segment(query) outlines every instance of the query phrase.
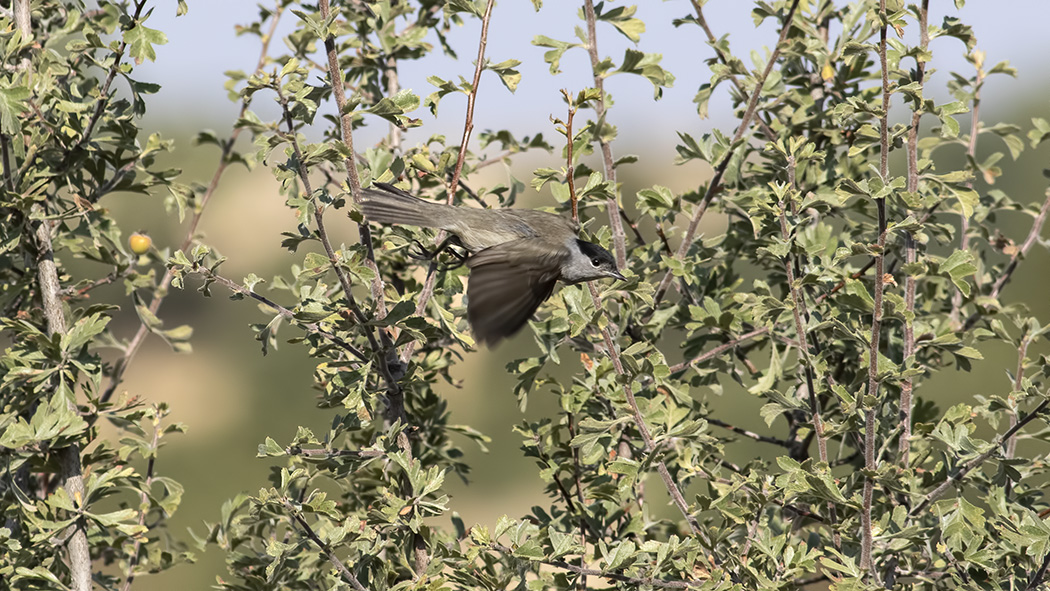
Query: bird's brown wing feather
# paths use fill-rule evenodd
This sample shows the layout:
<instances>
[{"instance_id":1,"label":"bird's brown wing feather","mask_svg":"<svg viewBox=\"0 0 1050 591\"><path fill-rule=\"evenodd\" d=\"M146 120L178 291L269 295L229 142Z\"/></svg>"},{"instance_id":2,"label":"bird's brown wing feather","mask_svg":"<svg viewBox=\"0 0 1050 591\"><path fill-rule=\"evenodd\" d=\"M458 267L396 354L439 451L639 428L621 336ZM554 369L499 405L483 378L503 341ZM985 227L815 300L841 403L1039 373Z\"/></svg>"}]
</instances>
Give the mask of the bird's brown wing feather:
<instances>
[{"instance_id":1,"label":"bird's brown wing feather","mask_svg":"<svg viewBox=\"0 0 1050 591\"><path fill-rule=\"evenodd\" d=\"M471 271L467 290L468 304L467 316L477 340L490 346L515 333L528 321L539 305L551 295L560 274L561 265L570 252L563 247L552 247L537 239L527 238L508 242L479 251L468 259L467 264Z\"/></svg>"}]
</instances>

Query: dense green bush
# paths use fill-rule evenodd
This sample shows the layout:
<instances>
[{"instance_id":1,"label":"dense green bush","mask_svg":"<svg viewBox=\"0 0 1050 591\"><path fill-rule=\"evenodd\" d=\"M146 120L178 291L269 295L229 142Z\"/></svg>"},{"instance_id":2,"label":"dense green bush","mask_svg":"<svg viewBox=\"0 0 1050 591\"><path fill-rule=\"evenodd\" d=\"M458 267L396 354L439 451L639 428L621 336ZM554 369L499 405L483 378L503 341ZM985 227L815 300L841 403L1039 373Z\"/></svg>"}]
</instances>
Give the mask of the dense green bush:
<instances>
[{"instance_id":1,"label":"dense green bush","mask_svg":"<svg viewBox=\"0 0 1050 591\"><path fill-rule=\"evenodd\" d=\"M1039 239L1050 202L993 188L1001 158L1025 150L1023 129L980 122L978 106L986 76L1014 73L1007 64L987 65L968 26L954 19L928 24L928 0L905 8L900 2L757 2L755 21L776 21L780 37L748 67L693 0L673 24L697 31L696 52L709 43L711 80L696 92L700 117L714 93L730 94L738 120L733 131L679 135L678 160L708 164L712 172L683 195L656 184L629 195L617 177L637 159L617 150L615 122L624 107L607 101L603 81L616 74L638 75L659 94L675 77L640 48L607 58L597 35L621 34L643 49L645 25L631 8L583 0L577 41L535 36L554 74L565 52L587 52L593 76L570 82L565 113L527 138L502 129L473 132L473 105L497 79L513 91L520 79L516 59L496 63L485 56L488 22L501 16L491 0L276 3L240 32L259 37L262 57L255 72L230 74L230 95L244 106L229 138L201 133L198 144L218 146L219 162L209 185L183 184L154 160L171 145L158 137L140 138L140 119L154 85L132 79L133 71L166 37L146 25L147 3L53 4L16 0L0 13L3 44L0 126L3 165L0 242L2 505L0 587L129 589L136 576L165 569L189 556L164 526L183 493L179 484L153 472L161 437L181 428L165 423L166 405L114 395L143 340L151 333L187 352L190 329L165 327L157 313L170 286L255 300L269 315L255 327L264 351L289 338L318 360L313 380L331 427L323 434L301 427L292 441L265 440L258 453L284 463L269 480L227 503L197 544L219 546L228 556L224 589L712 588L793 589L829 581L837 588L1041 588L1050 559L1045 457L1017 455L1019 438L1045 440L1050 360L1027 352L1047 331L1023 305L1003 306L999 297ZM472 182L478 169L530 150L542 152L549 165L530 174L531 186L555 197L559 212L578 207L589 237L610 247L629 282L561 286L532 323L536 355L510 363L519 401L554 396L561 412L515 427L546 485L549 505L487 525L463 524L443 490L445 479L469 473L458 442L487 440L471 427L454 424L435 388L474 344L462 316L465 268L421 267L409 258L415 239L429 245L439 238L428 230L368 226L354 206L371 180L389 181L428 198L485 207L510 207L527 186L521 179L486 188ZM297 219L282 241L302 261L280 277L231 280L195 228L229 165L271 169ZM154 194L191 227L181 250L132 254L104 204L115 191ZM476 66L458 82L430 77L437 90L424 99L399 87L398 65L450 48L446 40L469 18L482 21ZM1005 344L1018 352L999 393L942 410L920 389L937 375L967 370L986 348ZM462 138L432 137L410 146L402 131L421 125L412 112L464 93L468 106ZM974 70L950 76L946 105L929 99L930 38L954 37ZM729 424L710 403L727 388L762 400L762 433ZM380 146L354 149L353 129L378 117L390 122ZM119 305L137 310L142 328L127 341L106 326ZM770 446L776 459L735 464L726 457L744 439ZM1008 237L998 230L1003 212L1025 212L1033 218L1027 237ZM325 225L344 213L359 223L359 236L343 244ZM117 281L127 286L124 302L91 302L90 290ZM1034 147L1050 136L1050 124L1037 118L1026 136ZM271 120L252 109L259 100L276 101L280 112ZM278 20L295 18L295 32L273 44ZM702 234L701 222L725 220L722 235ZM943 169L953 148L967 155L959 168ZM94 260L101 267L70 267L72 259ZM235 142L241 134L254 137L254 151Z\"/></svg>"}]
</instances>

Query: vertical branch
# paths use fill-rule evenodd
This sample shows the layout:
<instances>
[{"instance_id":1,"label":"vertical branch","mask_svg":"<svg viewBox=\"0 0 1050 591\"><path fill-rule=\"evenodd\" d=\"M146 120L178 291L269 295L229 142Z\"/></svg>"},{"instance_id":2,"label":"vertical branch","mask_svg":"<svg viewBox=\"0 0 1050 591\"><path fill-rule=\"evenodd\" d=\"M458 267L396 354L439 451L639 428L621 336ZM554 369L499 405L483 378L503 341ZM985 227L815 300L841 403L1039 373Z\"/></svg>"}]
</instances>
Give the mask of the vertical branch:
<instances>
[{"instance_id":1,"label":"vertical branch","mask_svg":"<svg viewBox=\"0 0 1050 591\"><path fill-rule=\"evenodd\" d=\"M914 382L913 377L907 377L902 384L899 406L899 424L900 434L898 446L898 460L902 468L907 468L910 463L910 449L912 402ZM907 139L907 192L914 193L918 191L918 133L922 112L921 104L916 106L913 112ZM915 354L914 319L916 292L916 278L909 274L905 274L905 317L903 351L904 362ZM928 26L928 12L929 0L923 0L919 14L920 46L923 54L928 48L929 43ZM917 257L914 237L910 231L905 235L905 263L916 263ZM917 75L919 84L924 85L926 63L924 58L917 58ZM953 310L955 305L955 297L962 295L957 291L953 296ZM971 150L975 142L975 136L971 136Z\"/></svg>"},{"instance_id":2,"label":"vertical branch","mask_svg":"<svg viewBox=\"0 0 1050 591\"><path fill-rule=\"evenodd\" d=\"M48 336L65 334L67 327L60 294L61 290L53 249L50 222L46 219L39 219L34 222L34 232L36 251L37 278ZM76 591L90 591L92 586L92 565L85 519L81 516L74 521L71 534L66 542L70 575L70 588ZM62 487L77 508L82 509L86 500L79 443L75 442L68 446L54 451L58 459ZM15 0L12 4L14 19L18 30L24 40L32 39L30 0ZM41 218L46 218L46 205L33 207ZM77 412L76 402L75 398L66 401L72 412ZM28 58L21 63L27 72L32 68ZM5 151L5 180L9 179L9 171ZM54 391L51 396L62 395Z\"/></svg>"},{"instance_id":3,"label":"vertical branch","mask_svg":"<svg viewBox=\"0 0 1050 591\"><path fill-rule=\"evenodd\" d=\"M1026 334L1022 336L1018 351L1018 361L1013 384L1013 392L1019 392L1022 386L1024 374L1027 349L1032 339ZM1018 412L1017 401L1012 394L1009 397L1012 407L1010 413L1010 427L1012 428L1016 426L1018 422ZM1016 450L1016 438L1012 438L1007 441L1005 452L1005 456L1008 460L1014 457ZM1009 493L1011 481L1007 482L1007 490Z\"/></svg>"},{"instance_id":4,"label":"vertical branch","mask_svg":"<svg viewBox=\"0 0 1050 591\"><path fill-rule=\"evenodd\" d=\"M474 126L473 121L474 107L482 73L484 68L489 26L494 0L488 0L482 19L482 24L475 70L470 92L467 97L467 108L461 142L453 175L448 188L447 203L451 205L457 191L469 141ZM416 315L423 315L434 291L436 280L437 262L433 260L429 266L424 286L419 295L415 312ZM407 363L414 351L416 342L412 341L405 345L400 357L403 363ZM436 241L440 243L446 237L446 232L442 229L436 236Z\"/></svg>"},{"instance_id":5,"label":"vertical branch","mask_svg":"<svg viewBox=\"0 0 1050 591\"><path fill-rule=\"evenodd\" d=\"M646 424L633 392L629 375L625 370L612 336L607 327L601 327L600 331L607 351L612 361L617 374L628 379L624 381L623 388L628 404L631 408L633 421L641 436L646 454L651 455L656 448L649 429ZM692 514L678 484L673 478L663 460L658 460L656 464L658 472L674 503L686 519L692 533L698 536L701 532L699 523ZM598 309L602 309L602 302L599 294L593 282L587 282L593 304Z\"/></svg>"},{"instance_id":6,"label":"vertical branch","mask_svg":"<svg viewBox=\"0 0 1050 591\"><path fill-rule=\"evenodd\" d=\"M145 507L140 510L138 524L140 528L145 528L150 501L148 493L152 486L154 480L156 455L158 448L159 437L161 432L160 417L156 415L153 419L153 432L152 441L149 449L151 454L147 463L146 477L140 497L140 507ZM121 591L129 591L136 577L135 568L138 564L139 554L145 534L136 537L125 573L125 579L120 588ZM154 410L159 416L159 411L155 406Z\"/></svg>"},{"instance_id":7,"label":"vertical branch","mask_svg":"<svg viewBox=\"0 0 1050 591\"><path fill-rule=\"evenodd\" d=\"M392 55L387 55L384 61L384 76L386 83L386 92L387 96L395 96L400 90L397 59ZM400 153L401 149L402 139L401 127L393 122L389 122L389 133L388 137L392 151Z\"/></svg>"},{"instance_id":8,"label":"vertical branch","mask_svg":"<svg viewBox=\"0 0 1050 591\"><path fill-rule=\"evenodd\" d=\"M352 110L348 107L344 88L342 71L339 66L334 36L329 35L324 41L329 76L337 108L340 115L340 135L348 155L344 160L350 189L354 202L359 204L362 198L360 179L356 165L352 131ZM360 222L358 226L360 242L366 249L366 264L374 274L370 284L371 296L376 308L375 313L379 319L385 318L387 311L382 278L375 263L374 249L372 244L370 228L366 222ZM319 0L318 5L323 19L330 19L330 0ZM386 340L386 335L381 330L381 336ZM385 359L380 362L386 364Z\"/></svg>"},{"instance_id":9,"label":"vertical branch","mask_svg":"<svg viewBox=\"0 0 1050 591\"><path fill-rule=\"evenodd\" d=\"M586 568L587 541L586 536L586 526L585 508L581 478L581 466L579 460L579 451L577 447L572 447L572 451L576 496L580 511L579 526L579 534L581 547L580 564L581 570ZM574 414L568 413L568 427L570 440L575 439L576 435L575 422ZM584 591L587 587L587 579L586 574L581 574L576 588Z\"/></svg>"},{"instance_id":10,"label":"vertical branch","mask_svg":"<svg viewBox=\"0 0 1050 591\"><path fill-rule=\"evenodd\" d=\"M712 177L703 196L694 213L674 257L678 261L684 260L692 243L700 223L713 197L720 191L722 178L744 135L755 116L762 89L780 54L781 47L784 43L791 28L799 0L794 0L785 16L781 31L776 45L769 57L763 71L755 81L755 86L739 125L728 148L716 166ZM661 280L654 294L652 307L654 310L666 293L673 279L673 273L669 270Z\"/></svg>"},{"instance_id":11,"label":"vertical branch","mask_svg":"<svg viewBox=\"0 0 1050 591\"><path fill-rule=\"evenodd\" d=\"M814 365L811 357L808 336L802 318L805 311L805 303L796 281L796 276L790 253L782 257L793 305L792 310L794 322L804 369L804 373L815 435L817 440L819 459L823 464L828 465L827 441L822 420L820 402L816 388L814 376ZM787 209L793 209L791 203L796 183L795 167L796 163L794 155L788 155L789 186L785 191L785 196L779 204L779 221L782 239L785 243L792 244L792 233L787 226ZM834 533L835 546L840 548L841 540L835 529L837 521L837 513L834 503L828 501L829 527Z\"/></svg>"},{"instance_id":12,"label":"vertical branch","mask_svg":"<svg viewBox=\"0 0 1050 591\"><path fill-rule=\"evenodd\" d=\"M599 93L599 99L595 105L597 124L595 132L601 150L605 177L613 185L613 195L607 199L609 221L618 269L623 269L627 267L626 257L625 234L621 220L618 198L620 191L617 183L614 162L610 143L603 138L601 131L606 122L606 98L603 81L604 75L599 72L599 60L596 31L596 18L593 0L584 0L584 10L587 27L588 43L587 47L591 64L594 84Z\"/></svg>"},{"instance_id":13,"label":"vertical branch","mask_svg":"<svg viewBox=\"0 0 1050 591\"><path fill-rule=\"evenodd\" d=\"M184 239L179 249L185 251L192 246L196 238L197 230L206 208L215 192L224 173L230 163L229 158L235 144L244 127L235 127L228 139L221 145L218 165L201 199L192 216ZM115 364L108 384L100 399L104 403L111 398L122 381L127 369L149 333L149 329L145 324L141 324L126 347L122 356ZM271 24L267 33L262 39L262 45L254 72L260 72L266 63L269 45L276 31L283 9L279 0L271 13ZM174 269L168 269L155 290L148 309L154 316L158 312L175 273ZM242 99L237 121L243 118L248 108L248 99Z\"/></svg>"},{"instance_id":14,"label":"vertical branch","mask_svg":"<svg viewBox=\"0 0 1050 591\"><path fill-rule=\"evenodd\" d=\"M575 177L574 157L573 153L574 141L572 124L576 110L571 98L566 90L562 90L569 104L565 126L565 131L567 140L566 153L567 151L566 162L566 178L569 190L571 206L571 212L572 220L578 223L579 219L578 212L578 199L576 194L574 177Z\"/></svg>"},{"instance_id":15,"label":"vertical branch","mask_svg":"<svg viewBox=\"0 0 1050 591\"><path fill-rule=\"evenodd\" d=\"M875 256L874 306L869 351L869 364L867 397L872 405L865 409L865 426L864 449L865 468L868 474L865 478L862 499L860 568L871 572L873 536L872 525L872 504L874 489L873 475L876 470L875 456L876 414L878 407L878 357L880 346L884 283L884 254L887 227L885 199L880 197L876 202L878 217L878 251ZM887 23L886 0L880 0L879 14L881 22L879 52L882 83L882 111L880 119L880 162L879 173L883 182L887 182L888 174L889 130L888 119L890 96L887 62Z\"/></svg>"},{"instance_id":16,"label":"vertical branch","mask_svg":"<svg viewBox=\"0 0 1050 591\"><path fill-rule=\"evenodd\" d=\"M980 129L979 111L981 102L980 94L985 75L983 64L982 54L974 52L974 60L976 72L975 76L973 104L971 115L970 135L967 147L967 154L971 162L975 160L976 147ZM959 327L959 320L962 303L962 293L957 288L952 295L949 319L953 328ZM969 246L969 225L970 221L968 216L962 215L960 221L960 250L967 250ZM972 188L973 180L967 181L967 187Z\"/></svg>"}]
</instances>

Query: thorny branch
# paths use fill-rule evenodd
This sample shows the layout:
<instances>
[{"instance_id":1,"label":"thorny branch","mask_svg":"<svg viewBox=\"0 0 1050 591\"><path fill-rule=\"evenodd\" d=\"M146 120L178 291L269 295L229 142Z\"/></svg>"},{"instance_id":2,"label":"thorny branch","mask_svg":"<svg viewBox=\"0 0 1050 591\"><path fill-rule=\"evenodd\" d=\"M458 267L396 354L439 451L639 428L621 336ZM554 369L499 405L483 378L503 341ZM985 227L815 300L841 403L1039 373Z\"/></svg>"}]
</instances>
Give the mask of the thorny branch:
<instances>
[{"instance_id":1,"label":"thorny branch","mask_svg":"<svg viewBox=\"0 0 1050 591\"><path fill-rule=\"evenodd\" d=\"M336 555L330 546L319 537L289 500L284 499L282 503L293 519L303 530L307 537L316 545L345 580L357 591L367 591L357 578L341 560Z\"/></svg>"}]
</instances>

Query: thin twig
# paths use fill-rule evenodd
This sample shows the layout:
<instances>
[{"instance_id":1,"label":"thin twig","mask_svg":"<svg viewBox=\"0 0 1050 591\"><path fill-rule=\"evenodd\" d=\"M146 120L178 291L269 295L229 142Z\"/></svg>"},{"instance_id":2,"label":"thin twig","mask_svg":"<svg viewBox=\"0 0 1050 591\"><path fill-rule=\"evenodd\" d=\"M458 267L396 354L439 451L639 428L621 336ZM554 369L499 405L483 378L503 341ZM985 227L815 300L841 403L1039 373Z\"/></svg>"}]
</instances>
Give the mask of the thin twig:
<instances>
[{"instance_id":1,"label":"thin twig","mask_svg":"<svg viewBox=\"0 0 1050 591\"><path fill-rule=\"evenodd\" d=\"M396 411L400 418L404 418L403 400L399 397L401 387L393 376L385 355L385 349L367 324L368 320L357 302L347 273L340 264L328 235L324 220L324 210L319 206L314 208L314 218L318 237L331 264L332 269L342 289L344 299L353 316L361 326L385 383L387 392L403 403ZM278 85L276 90L288 131L286 139L291 145L298 168L299 181L302 185L304 194L309 198L313 193L306 164L300 148L288 101Z\"/></svg>"},{"instance_id":2,"label":"thin twig","mask_svg":"<svg viewBox=\"0 0 1050 591\"><path fill-rule=\"evenodd\" d=\"M697 0L690 0L696 14L696 19L697 23L702 29L707 37L709 45L711 46L719 60L726 66L730 66L731 62L729 58L718 44L718 40L709 25L702 11L702 4ZM775 132L760 118L756 118L756 122L768 140L775 140L777 136ZM741 96L747 96L747 90L734 73L729 73L727 77L732 84L736 87Z\"/></svg>"},{"instance_id":3,"label":"thin twig","mask_svg":"<svg viewBox=\"0 0 1050 591\"><path fill-rule=\"evenodd\" d=\"M330 35L324 39L324 44L329 76L337 109L340 114L340 136L348 155L344 162L353 201L358 204L362 199L360 178L354 158L355 154L352 131L353 110L348 106L344 88L342 70L339 64L337 50L334 37ZM360 242L366 249L365 265L374 273L370 283L371 297L376 309L375 314L378 319L385 318L387 311L384 293L383 279L376 265L370 229L367 223L362 221L358 226ZM330 18L330 0L319 0L318 5L322 18L326 20ZM385 332L380 330L381 339L387 344L388 338ZM386 360L379 360L382 365L386 366Z\"/></svg>"},{"instance_id":4,"label":"thin twig","mask_svg":"<svg viewBox=\"0 0 1050 591\"><path fill-rule=\"evenodd\" d=\"M871 334L869 346L869 364L867 396L871 406L865 409L865 428L864 451L866 472L862 496L860 568L870 574L875 572L872 566L872 551L873 541L872 508L874 489L874 475L876 470L875 447L876 414L879 387L878 374L884 287L884 255L887 225L885 199L880 197L876 202L878 217L878 251L875 255L875 274ZM880 0L879 14L881 19L879 53L882 82L882 111L880 119L880 159L879 174L884 182L888 182L889 133L888 116L890 97L889 74L887 64L887 47L886 0Z\"/></svg>"},{"instance_id":5,"label":"thin twig","mask_svg":"<svg viewBox=\"0 0 1050 591\"><path fill-rule=\"evenodd\" d=\"M346 351L361 361L367 363L370 359L364 352L332 333L323 329L316 323L301 323L296 320L295 313L260 294L246 288L223 276L216 273L210 269L202 266L194 270L209 279L244 297L253 299L275 310L281 316L311 333L319 335L338 347Z\"/></svg>"},{"instance_id":6,"label":"thin twig","mask_svg":"<svg viewBox=\"0 0 1050 591\"><path fill-rule=\"evenodd\" d=\"M154 480L156 455L158 448L158 443L161 430L159 416L154 419L152 440L149 449L151 455L147 463L146 477L140 497L140 512L138 522L139 528L144 528L150 505L150 500L148 492L151 488ZM141 534L136 537L125 571L125 579L120 591L129 591L136 575L135 570L139 560L139 554L145 534ZM155 408L154 412L159 412Z\"/></svg>"},{"instance_id":7,"label":"thin twig","mask_svg":"<svg viewBox=\"0 0 1050 591\"><path fill-rule=\"evenodd\" d=\"M604 91L604 75L600 71L600 62L597 45L596 20L593 0L584 0L584 14L587 26L587 48L590 60L595 88L598 92L600 98L595 102L596 124L595 135L601 149L605 179L613 185L612 194L607 200L607 206L612 239L618 268L623 269L627 267L625 238L623 226L620 218L618 197L619 191L611 146L602 133L602 128L606 123L606 95Z\"/></svg>"},{"instance_id":8,"label":"thin twig","mask_svg":"<svg viewBox=\"0 0 1050 591\"><path fill-rule=\"evenodd\" d=\"M1005 286L1018 266L1020 261L1027 253L1039 237L1050 210L1050 189L1046 194L1046 198L1039 212L1034 221L1029 233L1021 247L1014 252L1008 265L995 282L989 295L990 299L997 300ZM968 331L981 317L981 312L975 312L967 318L962 328L963 331Z\"/></svg>"},{"instance_id":9,"label":"thin twig","mask_svg":"<svg viewBox=\"0 0 1050 591\"><path fill-rule=\"evenodd\" d=\"M703 418L710 424L723 428L732 432L749 438L759 442L768 443L784 447L790 447L792 442L786 440L760 434L741 428L735 426L724 421L707 416Z\"/></svg>"},{"instance_id":10,"label":"thin twig","mask_svg":"<svg viewBox=\"0 0 1050 591\"><path fill-rule=\"evenodd\" d=\"M1016 371L1013 384L1013 392L1020 392L1024 377L1024 369L1027 352L1031 339L1026 335L1024 335L1018 348L1018 359ZM1014 457L1016 449L1016 439L1010 439L1007 444L1005 451L1005 457L1009 459ZM1011 394L1010 398L1014 407L1011 411L1010 416L1010 427L1017 425L1018 418L1016 406L1017 402Z\"/></svg>"},{"instance_id":11,"label":"thin twig","mask_svg":"<svg viewBox=\"0 0 1050 591\"><path fill-rule=\"evenodd\" d=\"M623 366L619 353L608 327L599 327L608 354L618 375L629 378L621 385L631 410L633 419L643 441L645 452L651 455L655 450L655 445L650 432L635 398L629 377ZM678 484L670 474L666 464L662 459L656 462L657 469L674 503L685 518L693 534L698 536L701 532L700 525L691 512ZM587 283L595 308L602 310L602 302L594 282Z\"/></svg>"},{"instance_id":12,"label":"thin twig","mask_svg":"<svg viewBox=\"0 0 1050 591\"><path fill-rule=\"evenodd\" d=\"M452 204L459 185L460 177L464 164L467 149L473 127L474 107L482 73L484 69L489 25L494 4L494 0L488 0L482 19L482 23L474 75L470 91L467 96L467 107L460 147L452 178L449 185L446 204ZM415 315L422 316L433 294L435 288L438 265L436 260L429 265L423 288L418 297ZM400 358L403 363L407 363L415 351L416 341L410 341L403 349ZM446 230L440 230L435 238L437 244L446 238Z\"/></svg>"},{"instance_id":13,"label":"thin twig","mask_svg":"<svg viewBox=\"0 0 1050 591\"><path fill-rule=\"evenodd\" d=\"M206 190L192 216L184 239L180 247L181 251L187 251L196 239L197 230L206 208L216 190L223 175L230 163L229 157L237 139L246 127L235 127L230 136L221 146L218 164ZM108 401L122 382L127 369L149 333L149 329L143 322L127 345L123 356L115 363L107 386L100 398L101 402ZM283 9L279 1L271 13L271 25L266 35L262 39L262 45L255 69L256 73L262 70L266 63L269 44L275 34ZM168 269L155 290L148 308L151 314L156 315L166 295L175 273L175 269ZM237 120L241 120L248 108L248 97L241 100L241 106Z\"/></svg>"},{"instance_id":14,"label":"thin twig","mask_svg":"<svg viewBox=\"0 0 1050 591\"><path fill-rule=\"evenodd\" d=\"M815 370L810 350L809 337L802 318L805 313L808 317L803 297L796 283L795 267L788 252L782 259L792 300L792 313L800 352L813 426L817 441L819 459L822 464L828 465L827 438L824 431L819 395L816 389ZM792 233L788 226L787 216L788 210L795 210L791 203L796 189L796 162L793 154L788 156L787 169L790 183L784 189L784 197L779 205L779 222L782 240L789 245L793 243ZM834 543L837 549L841 546L840 536L835 528L837 523L837 511L833 501L828 501L829 526L834 533Z\"/></svg>"},{"instance_id":15,"label":"thin twig","mask_svg":"<svg viewBox=\"0 0 1050 591\"><path fill-rule=\"evenodd\" d=\"M674 258L679 261L683 261L691 246L697 230L711 200L721 189L722 178L757 110L757 106L766 80L771 72L790 31L799 0L794 0L785 16L781 32L776 45L769 57L762 73L755 81L755 87L739 125L729 145L722 158L715 167L714 173L700 202L692 217ZM652 308L655 309L666 293L673 279L673 273L669 270L661 280L654 294Z\"/></svg>"},{"instance_id":16,"label":"thin twig","mask_svg":"<svg viewBox=\"0 0 1050 591\"><path fill-rule=\"evenodd\" d=\"M672 373L676 373L685 369L688 367L697 365L718 356L727 351L736 347L744 342L753 338L770 333L770 328L760 328L751 331L714 348L692 359L673 365L669 368Z\"/></svg>"},{"instance_id":17,"label":"thin twig","mask_svg":"<svg viewBox=\"0 0 1050 591\"><path fill-rule=\"evenodd\" d=\"M1035 572L1026 586L1024 591L1035 591L1041 584L1050 564L1050 552L1047 553L1039 569Z\"/></svg>"},{"instance_id":18,"label":"thin twig","mask_svg":"<svg viewBox=\"0 0 1050 591\"><path fill-rule=\"evenodd\" d=\"M981 103L980 93L985 75L983 68L983 61L975 51L974 56L975 73L973 107L971 113L970 135L967 146L968 162L975 162L976 148L980 130L979 112ZM949 319L952 327L958 327L962 303L962 292L956 288L952 295ZM960 220L960 250L965 251L969 249L969 228L970 218L963 213ZM966 182L967 189L973 187L973 179ZM927 31L922 29L923 38L927 40Z\"/></svg>"},{"instance_id":19,"label":"thin twig","mask_svg":"<svg viewBox=\"0 0 1050 591\"><path fill-rule=\"evenodd\" d=\"M349 569L335 554L331 547L318 536L289 500L285 499L281 502L290 513L292 518L304 531L307 536L322 552L341 575L343 579L349 583L356 591L367 591L354 574Z\"/></svg>"},{"instance_id":20,"label":"thin twig","mask_svg":"<svg viewBox=\"0 0 1050 591\"><path fill-rule=\"evenodd\" d=\"M285 452L289 455L294 456L315 457L322 456L326 458L341 457L364 458L370 458L383 457L387 455L385 451L381 450L338 450L318 448L303 448L297 446L285 448Z\"/></svg>"},{"instance_id":21,"label":"thin twig","mask_svg":"<svg viewBox=\"0 0 1050 591\"><path fill-rule=\"evenodd\" d=\"M898 442L898 461L902 468L907 468L910 464L910 449L912 406L914 379L910 376L905 378L902 384L899 405L899 426L901 431ZM921 105L917 105L913 112L907 140L907 161L908 165L907 192L915 194L918 190L919 179L918 164L918 135L920 121L923 113ZM903 362L913 356L915 351L914 320L917 280L909 273L905 275L905 305L906 309L903 339ZM922 0L919 16L919 20L921 56L925 54L929 44L928 25L928 12L929 0ZM909 230L905 237L906 263L911 264L916 262L917 256L914 236ZM926 60L922 57L917 57L917 75L920 86L925 83Z\"/></svg>"},{"instance_id":22,"label":"thin twig","mask_svg":"<svg viewBox=\"0 0 1050 591\"><path fill-rule=\"evenodd\" d=\"M671 589L684 589L702 586L709 583L702 581L677 581L649 578L633 577L621 574L594 569L580 567L560 560L546 560L528 559L529 561L544 564L579 574L593 576L613 581L621 582L644 587L646 586ZM513 549L500 544L494 543L489 547L503 554L513 556Z\"/></svg>"},{"instance_id":23,"label":"thin twig","mask_svg":"<svg viewBox=\"0 0 1050 591\"><path fill-rule=\"evenodd\" d=\"M966 475L993 455L1004 443L1008 441L1022 428L1042 413L1050 404L1050 398L1045 398L1036 408L1010 428L1002 435L997 438L994 444L990 445L986 451L968 462L957 472L924 497L923 501L910 512L911 517L919 516L933 502L946 492L952 485L962 480ZM1044 396L1050 396L1049 392Z\"/></svg>"}]
</instances>

